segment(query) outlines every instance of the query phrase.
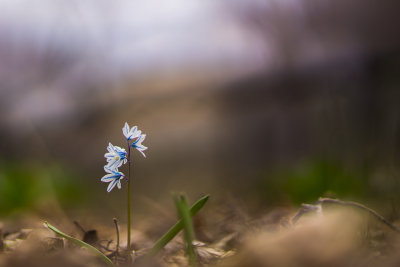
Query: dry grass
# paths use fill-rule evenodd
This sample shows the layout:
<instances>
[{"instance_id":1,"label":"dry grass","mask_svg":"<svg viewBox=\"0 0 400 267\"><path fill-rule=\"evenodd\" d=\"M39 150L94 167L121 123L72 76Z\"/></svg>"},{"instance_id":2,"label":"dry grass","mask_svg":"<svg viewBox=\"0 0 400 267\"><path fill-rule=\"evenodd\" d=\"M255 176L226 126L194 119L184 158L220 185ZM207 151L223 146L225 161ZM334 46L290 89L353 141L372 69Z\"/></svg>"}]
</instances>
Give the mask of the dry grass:
<instances>
[{"instance_id":1,"label":"dry grass","mask_svg":"<svg viewBox=\"0 0 400 267\"><path fill-rule=\"evenodd\" d=\"M400 247L399 234L364 210L338 205L323 206L322 213L315 212L303 213L294 225L291 220L296 213L282 209L278 209L258 218L252 219L244 212L236 207L227 205L216 209L195 219L196 235L199 240L195 244L200 266L340 266L398 266L400 262L398 251ZM85 250L72 245L64 240L54 236L52 232L44 228L21 229L12 233L7 232L7 226L2 226L3 232L0 241L0 266L100 266L105 265ZM152 235L151 225L147 225L147 229L133 232L133 247L137 250L131 255L133 266L188 266L181 234L171 241L157 257L151 261L143 261L143 256L157 237ZM114 255L112 259L121 266L128 266L128 255L121 253L115 258L115 229L98 226L98 233L100 240L93 239L91 242L108 255ZM80 236L79 231L75 228L75 236ZM127 244L120 243L122 248ZM107 240L114 240L108 244Z\"/></svg>"}]
</instances>

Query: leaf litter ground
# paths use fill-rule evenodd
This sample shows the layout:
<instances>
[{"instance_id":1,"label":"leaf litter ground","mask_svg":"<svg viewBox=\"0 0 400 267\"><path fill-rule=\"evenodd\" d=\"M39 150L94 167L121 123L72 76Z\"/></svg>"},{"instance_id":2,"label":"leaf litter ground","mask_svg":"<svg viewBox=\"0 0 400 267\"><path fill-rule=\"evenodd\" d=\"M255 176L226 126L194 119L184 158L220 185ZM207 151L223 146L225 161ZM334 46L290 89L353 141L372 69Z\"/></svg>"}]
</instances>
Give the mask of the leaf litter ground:
<instances>
[{"instance_id":1,"label":"leaf litter ground","mask_svg":"<svg viewBox=\"0 0 400 267\"><path fill-rule=\"evenodd\" d=\"M223 204L210 207L207 211L200 213L193 218L196 238L194 244L199 266L400 266L400 235L394 223L387 224L365 209L349 204L351 202L318 202L312 205L304 205L296 209L278 208L257 216L252 216L234 200L231 199ZM19 227L17 222L7 221L0 222L0 266L105 266L107 265L89 251L57 236L43 225L43 221L32 219L20 225L32 225L28 228ZM125 236L124 230L120 233L121 241L118 253L115 227L96 224L84 225L73 221L65 223L63 231L92 245L108 256L118 266L189 266L182 232L170 242L153 258L144 257L169 223L150 218L132 231L133 253L129 254L123 249L126 245L123 240Z\"/></svg>"}]
</instances>

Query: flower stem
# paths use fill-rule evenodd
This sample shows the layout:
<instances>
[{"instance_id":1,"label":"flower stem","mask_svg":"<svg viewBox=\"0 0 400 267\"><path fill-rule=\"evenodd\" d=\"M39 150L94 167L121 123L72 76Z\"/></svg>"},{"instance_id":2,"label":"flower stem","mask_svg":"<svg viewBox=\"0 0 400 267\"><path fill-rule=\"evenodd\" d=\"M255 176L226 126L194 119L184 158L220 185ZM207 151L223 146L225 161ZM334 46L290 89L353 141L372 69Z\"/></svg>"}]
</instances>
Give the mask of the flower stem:
<instances>
[{"instance_id":1,"label":"flower stem","mask_svg":"<svg viewBox=\"0 0 400 267\"><path fill-rule=\"evenodd\" d=\"M115 218L113 218L113 219L115 225L117 237L116 252L116 256L118 255L119 251L119 246L120 240L119 231L118 220Z\"/></svg>"},{"instance_id":2,"label":"flower stem","mask_svg":"<svg viewBox=\"0 0 400 267\"><path fill-rule=\"evenodd\" d=\"M131 165L130 150L130 146L129 141L127 141L128 149L128 170L127 189L127 222L127 249L130 253L131 249L131 212L130 203L131 205L130 196L130 190L131 170Z\"/></svg>"}]
</instances>

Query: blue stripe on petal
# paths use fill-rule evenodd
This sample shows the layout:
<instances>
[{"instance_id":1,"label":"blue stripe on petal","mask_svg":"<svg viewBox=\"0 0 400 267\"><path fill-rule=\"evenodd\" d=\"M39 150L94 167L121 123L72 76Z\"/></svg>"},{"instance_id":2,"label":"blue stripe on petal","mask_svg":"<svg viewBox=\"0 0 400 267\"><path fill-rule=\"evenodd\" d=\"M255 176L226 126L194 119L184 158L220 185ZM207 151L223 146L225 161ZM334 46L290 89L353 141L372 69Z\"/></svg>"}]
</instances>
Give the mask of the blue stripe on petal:
<instances>
[{"instance_id":1,"label":"blue stripe on petal","mask_svg":"<svg viewBox=\"0 0 400 267\"><path fill-rule=\"evenodd\" d=\"M105 166L110 169L115 165L116 161L111 161Z\"/></svg>"},{"instance_id":2,"label":"blue stripe on petal","mask_svg":"<svg viewBox=\"0 0 400 267\"><path fill-rule=\"evenodd\" d=\"M116 179L112 181L109 185L107 189L107 192L110 192L115 186L118 180Z\"/></svg>"},{"instance_id":3,"label":"blue stripe on petal","mask_svg":"<svg viewBox=\"0 0 400 267\"><path fill-rule=\"evenodd\" d=\"M111 182L114 178L110 176L106 177L108 176L105 176L101 178L101 182Z\"/></svg>"}]
</instances>

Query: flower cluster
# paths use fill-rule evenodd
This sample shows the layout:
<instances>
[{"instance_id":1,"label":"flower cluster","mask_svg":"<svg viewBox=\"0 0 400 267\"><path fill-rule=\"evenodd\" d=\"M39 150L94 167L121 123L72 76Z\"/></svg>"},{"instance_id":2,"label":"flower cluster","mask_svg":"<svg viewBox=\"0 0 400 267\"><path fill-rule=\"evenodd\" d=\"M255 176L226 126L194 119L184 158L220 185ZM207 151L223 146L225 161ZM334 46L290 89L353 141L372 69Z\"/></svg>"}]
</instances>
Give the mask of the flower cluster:
<instances>
[{"instance_id":1,"label":"flower cluster","mask_svg":"<svg viewBox=\"0 0 400 267\"><path fill-rule=\"evenodd\" d=\"M121 184L120 180L126 176L117 169L127 163L129 159L130 153L127 153L126 150L118 146L114 146L110 142L107 148L108 152L104 155L106 159L107 163L104 168L106 175L102 177L101 181L110 183L108 186L107 191L110 192L116 185L120 190ZM130 128L127 122L122 129L124 135L127 141L129 151L130 147L135 148L145 157L146 157L143 151L147 150L147 147L142 144L147 135L142 133L136 126ZM134 142L130 143L131 139Z\"/></svg>"}]
</instances>

